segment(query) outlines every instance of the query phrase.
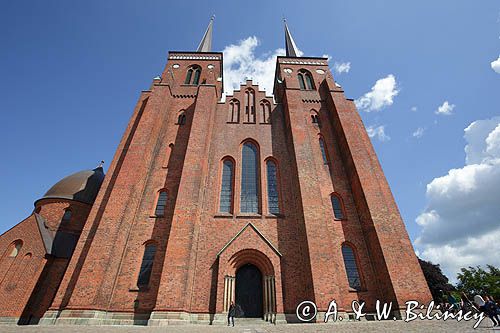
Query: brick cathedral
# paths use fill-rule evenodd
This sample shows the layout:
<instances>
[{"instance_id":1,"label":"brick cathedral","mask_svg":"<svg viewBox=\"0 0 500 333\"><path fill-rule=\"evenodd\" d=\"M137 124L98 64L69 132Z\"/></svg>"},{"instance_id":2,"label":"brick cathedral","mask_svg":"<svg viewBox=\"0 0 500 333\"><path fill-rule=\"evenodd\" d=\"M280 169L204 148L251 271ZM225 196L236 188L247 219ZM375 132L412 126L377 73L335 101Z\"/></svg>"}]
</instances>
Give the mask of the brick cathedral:
<instances>
[{"instance_id":1,"label":"brick cathedral","mask_svg":"<svg viewBox=\"0 0 500 333\"><path fill-rule=\"evenodd\" d=\"M32 214L0 236L0 322L24 324L166 325L180 323L224 324L230 302L236 302L242 316L276 323L297 322L296 306L304 300L314 301L318 307L320 321L331 300L336 299L341 314L349 315L352 300L366 301L365 311L375 311L375 301L393 302L394 314L404 309L406 300L430 301L431 296L395 201L364 126L352 100L346 98L330 72L326 58L300 56L285 22L286 56L277 57L273 93L270 97L249 79L232 95L223 97L223 53L211 51L212 19L196 52L170 52L162 75L153 79L150 89L142 92L105 177L102 166L68 176L54 185L37 201Z\"/></svg>"}]
</instances>

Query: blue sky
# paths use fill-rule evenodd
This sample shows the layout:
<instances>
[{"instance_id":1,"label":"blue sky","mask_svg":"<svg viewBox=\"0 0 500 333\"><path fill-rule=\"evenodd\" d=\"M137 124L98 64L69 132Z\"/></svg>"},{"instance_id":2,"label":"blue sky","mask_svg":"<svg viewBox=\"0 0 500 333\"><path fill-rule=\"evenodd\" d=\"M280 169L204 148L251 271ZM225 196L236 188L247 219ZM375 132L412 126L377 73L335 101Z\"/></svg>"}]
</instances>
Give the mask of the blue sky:
<instances>
[{"instance_id":1,"label":"blue sky","mask_svg":"<svg viewBox=\"0 0 500 333\"><path fill-rule=\"evenodd\" d=\"M215 14L213 50L233 50L238 55L226 58L227 76L247 73L262 81L268 80L267 72L256 72L247 67L272 63L284 40L281 18L285 15L298 48L306 55L331 56L330 65L349 64L349 72L334 72L334 77L344 88L347 96L361 103L364 95L368 106L360 112L367 127L411 237L419 254L441 265L452 276L460 265L493 263L500 267L499 259L485 252L498 253L500 229L500 192L494 184L500 184L499 146L500 118L500 80L500 43L500 3L496 1L363 1L322 1L312 2L272 1L233 2L203 1L177 2L155 1L96 1L74 2L52 1L16 1L2 3L0 13L0 81L2 162L0 166L0 203L1 207L0 232L5 231L31 213L34 201L59 179L78 170L93 168L102 158L109 165L141 90L148 88L153 77L162 72L168 50L195 50L211 15ZM450 114L435 114L446 101L449 107ZM466 144L469 148L466 162Z\"/></svg>"}]
</instances>

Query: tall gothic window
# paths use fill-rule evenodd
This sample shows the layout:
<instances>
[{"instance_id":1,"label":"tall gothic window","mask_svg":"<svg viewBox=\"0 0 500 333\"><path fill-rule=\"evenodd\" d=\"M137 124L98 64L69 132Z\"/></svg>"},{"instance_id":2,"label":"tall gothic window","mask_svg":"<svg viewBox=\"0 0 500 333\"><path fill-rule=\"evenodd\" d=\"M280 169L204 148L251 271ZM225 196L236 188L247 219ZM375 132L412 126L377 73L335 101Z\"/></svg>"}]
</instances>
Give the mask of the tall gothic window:
<instances>
[{"instance_id":1,"label":"tall gothic window","mask_svg":"<svg viewBox=\"0 0 500 333\"><path fill-rule=\"evenodd\" d=\"M242 152L242 164L241 187L241 212L246 213L259 213L258 197L259 195L258 186L258 151L256 147L253 143L248 142L243 145Z\"/></svg>"},{"instance_id":2,"label":"tall gothic window","mask_svg":"<svg viewBox=\"0 0 500 333\"><path fill-rule=\"evenodd\" d=\"M361 281L357 265L355 254L353 248L346 244L342 244L342 253L346 271L349 284L350 287L356 290L361 290Z\"/></svg>"},{"instance_id":3,"label":"tall gothic window","mask_svg":"<svg viewBox=\"0 0 500 333\"><path fill-rule=\"evenodd\" d=\"M324 164L328 164L328 158L327 156L325 144L323 138L320 137L319 140L319 144L322 156L322 157Z\"/></svg>"},{"instance_id":4,"label":"tall gothic window","mask_svg":"<svg viewBox=\"0 0 500 333\"><path fill-rule=\"evenodd\" d=\"M250 123L255 123L255 94L253 89L247 89L245 92L245 104L246 102L245 109L245 122Z\"/></svg>"},{"instance_id":5,"label":"tall gothic window","mask_svg":"<svg viewBox=\"0 0 500 333\"><path fill-rule=\"evenodd\" d=\"M167 201L168 195L167 191L165 190L161 190L158 195L157 203L156 205L155 212L155 216L159 217L163 217L165 213L165 209Z\"/></svg>"},{"instance_id":6,"label":"tall gothic window","mask_svg":"<svg viewBox=\"0 0 500 333\"><path fill-rule=\"evenodd\" d=\"M138 278L137 283L138 286L148 286L152 270L154 258L156 250L156 244L147 244L145 248L142 261Z\"/></svg>"},{"instance_id":7,"label":"tall gothic window","mask_svg":"<svg viewBox=\"0 0 500 333\"><path fill-rule=\"evenodd\" d=\"M232 213L233 193L233 182L234 166L233 161L228 158L223 161L222 170L222 177L220 197L220 204L219 211L225 213Z\"/></svg>"},{"instance_id":8,"label":"tall gothic window","mask_svg":"<svg viewBox=\"0 0 500 333\"><path fill-rule=\"evenodd\" d=\"M274 214L280 214L279 203L279 198L277 172L277 167L275 162L271 160L266 161L267 171L267 183L268 207L269 213Z\"/></svg>"},{"instance_id":9,"label":"tall gothic window","mask_svg":"<svg viewBox=\"0 0 500 333\"><path fill-rule=\"evenodd\" d=\"M301 69L300 71L299 69L298 76L299 86L301 90L312 90L314 89L314 85L311 73L305 69Z\"/></svg>"},{"instance_id":10,"label":"tall gothic window","mask_svg":"<svg viewBox=\"0 0 500 333\"><path fill-rule=\"evenodd\" d=\"M238 100L236 99L232 99L229 104L230 106L230 114L229 121L233 123L237 123L239 122L240 110L240 104Z\"/></svg>"},{"instance_id":11,"label":"tall gothic window","mask_svg":"<svg viewBox=\"0 0 500 333\"><path fill-rule=\"evenodd\" d=\"M331 202L334 215L334 218L337 219L343 219L344 217L344 215L341 200L337 194L332 194L331 197Z\"/></svg>"},{"instance_id":12,"label":"tall gothic window","mask_svg":"<svg viewBox=\"0 0 500 333\"><path fill-rule=\"evenodd\" d=\"M199 84L199 80L201 73L201 67L197 65L193 65L189 67L187 72L186 75L185 84L197 85Z\"/></svg>"}]
</instances>

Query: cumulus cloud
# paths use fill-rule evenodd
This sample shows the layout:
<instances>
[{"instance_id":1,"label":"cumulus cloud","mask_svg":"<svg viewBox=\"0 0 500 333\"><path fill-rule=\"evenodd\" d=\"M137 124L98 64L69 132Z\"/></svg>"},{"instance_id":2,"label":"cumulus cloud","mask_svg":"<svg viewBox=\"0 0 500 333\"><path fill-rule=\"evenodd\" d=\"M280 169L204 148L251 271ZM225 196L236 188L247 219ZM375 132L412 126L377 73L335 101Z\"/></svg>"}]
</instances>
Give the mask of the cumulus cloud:
<instances>
[{"instance_id":1,"label":"cumulus cloud","mask_svg":"<svg viewBox=\"0 0 500 333\"><path fill-rule=\"evenodd\" d=\"M417 107L416 106L412 106L414 107L410 107L412 108L410 109L412 112L416 112L417 111Z\"/></svg>"},{"instance_id":2,"label":"cumulus cloud","mask_svg":"<svg viewBox=\"0 0 500 333\"><path fill-rule=\"evenodd\" d=\"M383 125L381 125L376 127L374 126L370 126L366 129L368 134L370 138L376 138L380 141L383 142L388 141L391 139L390 138L385 132L385 126Z\"/></svg>"},{"instance_id":3,"label":"cumulus cloud","mask_svg":"<svg viewBox=\"0 0 500 333\"><path fill-rule=\"evenodd\" d=\"M275 50L260 57L256 56L255 51L256 47L260 44L259 40L256 36L252 36L233 44L225 47L223 51L224 59L224 90L226 94L232 94L233 90L238 89L241 83L248 79L252 79L254 83L259 84L259 88L265 90L268 95L272 94L274 80L276 61L277 56L285 55L285 50L281 48Z\"/></svg>"},{"instance_id":4,"label":"cumulus cloud","mask_svg":"<svg viewBox=\"0 0 500 333\"><path fill-rule=\"evenodd\" d=\"M440 106L439 106L435 113L441 115L451 115L453 110L454 110L455 106L454 104L451 104L447 101L446 101Z\"/></svg>"},{"instance_id":5,"label":"cumulus cloud","mask_svg":"<svg viewBox=\"0 0 500 333\"><path fill-rule=\"evenodd\" d=\"M395 96L397 96L399 92L394 75L390 74L387 77L377 80L371 91L365 94L355 101L356 107L361 110L368 112L373 111L378 111L385 107L393 104L393 100Z\"/></svg>"},{"instance_id":6,"label":"cumulus cloud","mask_svg":"<svg viewBox=\"0 0 500 333\"><path fill-rule=\"evenodd\" d=\"M333 66L334 71L338 74L347 73L350 71L351 63L349 62L342 62L344 63L335 62Z\"/></svg>"},{"instance_id":7,"label":"cumulus cloud","mask_svg":"<svg viewBox=\"0 0 500 333\"><path fill-rule=\"evenodd\" d=\"M500 116L492 119L474 121L466 128L464 137L467 142L465 149L466 154L465 165L460 168L450 169L446 175L435 178L427 185L426 195L428 202L427 208L416 218L416 222L422 229L415 243L422 257L435 263L439 263L445 272L453 281L461 267L490 264L500 266L500 244L498 240L500 236Z\"/></svg>"},{"instance_id":8,"label":"cumulus cloud","mask_svg":"<svg viewBox=\"0 0 500 333\"><path fill-rule=\"evenodd\" d=\"M424 134L425 129L422 127L418 127L412 134L413 137L417 138L421 138Z\"/></svg>"},{"instance_id":9,"label":"cumulus cloud","mask_svg":"<svg viewBox=\"0 0 500 333\"><path fill-rule=\"evenodd\" d=\"M500 57L499 55L498 59L495 60L491 62L491 67L495 72L500 74Z\"/></svg>"}]
</instances>

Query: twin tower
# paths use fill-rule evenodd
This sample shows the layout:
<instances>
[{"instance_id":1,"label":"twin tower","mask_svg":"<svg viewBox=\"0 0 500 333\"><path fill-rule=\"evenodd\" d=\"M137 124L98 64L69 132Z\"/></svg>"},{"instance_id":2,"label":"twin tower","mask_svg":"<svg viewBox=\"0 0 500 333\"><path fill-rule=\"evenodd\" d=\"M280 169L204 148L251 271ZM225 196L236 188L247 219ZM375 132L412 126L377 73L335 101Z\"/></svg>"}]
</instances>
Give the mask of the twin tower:
<instances>
[{"instance_id":1,"label":"twin tower","mask_svg":"<svg viewBox=\"0 0 500 333\"><path fill-rule=\"evenodd\" d=\"M352 300L364 301L366 311L374 311L376 300L392 303L396 316L408 300L429 301L431 296L390 189L354 103L335 82L325 58L300 57L285 23L286 56L277 57L273 97L268 96L249 80L223 102L223 54L211 51L212 20L196 52L170 52L162 76L154 79L150 89L142 92L106 176L101 167L64 178L35 203L34 213L0 237L0 321L30 324L120 324L165 325L177 323L223 324L231 301L240 306L242 316L276 323L297 322L296 306L306 299L317 304L320 321L331 300L336 299L341 315L348 317Z\"/></svg>"}]
</instances>

